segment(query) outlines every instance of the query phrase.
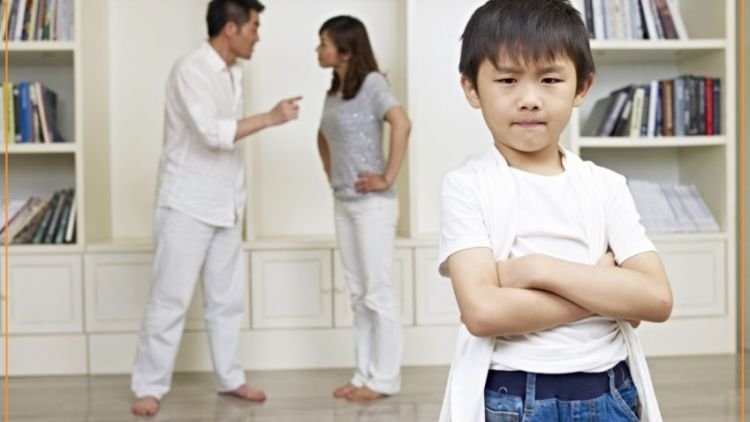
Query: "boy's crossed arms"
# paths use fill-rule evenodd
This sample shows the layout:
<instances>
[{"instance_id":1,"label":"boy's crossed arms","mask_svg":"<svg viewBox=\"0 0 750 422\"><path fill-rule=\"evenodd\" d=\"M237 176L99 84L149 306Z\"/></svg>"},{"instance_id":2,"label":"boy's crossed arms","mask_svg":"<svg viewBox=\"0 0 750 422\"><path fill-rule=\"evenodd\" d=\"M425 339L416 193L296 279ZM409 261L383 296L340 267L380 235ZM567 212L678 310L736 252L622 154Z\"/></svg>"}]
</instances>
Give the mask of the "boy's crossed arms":
<instances>
[{"instance_id":1,"label":"boy's crossed arms","mask_svg":"<svg viewBox=\"0 0 750 422\"><path fill-rule=\"evenodd\" d=\"M617 267L610 251L594 265L580 264L540 254L533 254L496 263L490 248L478 247L458 251L448 258L451 279L463 322L474 336L485 337L525 334L546 330L594 315L629 320L635 326L640 320L663 322L670 316L672 305L672 297L665 270L656 252L645 252L631 257Z\"/></svg>"}]
</instances>

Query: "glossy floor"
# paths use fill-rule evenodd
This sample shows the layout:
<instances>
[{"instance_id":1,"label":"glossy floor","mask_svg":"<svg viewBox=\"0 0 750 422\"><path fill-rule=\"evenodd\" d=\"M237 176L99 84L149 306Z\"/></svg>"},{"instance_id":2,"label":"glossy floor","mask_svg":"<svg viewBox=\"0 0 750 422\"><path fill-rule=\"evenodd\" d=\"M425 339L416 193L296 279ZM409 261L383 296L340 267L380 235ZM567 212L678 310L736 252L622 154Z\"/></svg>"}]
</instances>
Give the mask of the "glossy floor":
<instances>
[{"instance_id":1,"label":"glossy floor","mask_svg":"<svg viewBox=\"0 0 750 422\"><path fill-rule=\"evenodd\" d=\"M136 418L130 414L129 376L53 377L16 378L10 380L10 396L9 421L62 422L178 421L183 422L379 422L407 421L430 422L437 420L447 373L447 367L411 367L403 369L403 393L368 405L353 404L332 398L331 391L346 380L351 371L343 369L291 371L250 371L247 378L252 385L265 389L269 397L265 404L252 404L214 393L212 377L206 373L175 374L173 391L164 399L159 416L148 418ZM698 357L663 358L649 360L657 394L666 421L706 422L740 421L740 360L738 356L702 356Z\"/></svg>"}]
</instances>

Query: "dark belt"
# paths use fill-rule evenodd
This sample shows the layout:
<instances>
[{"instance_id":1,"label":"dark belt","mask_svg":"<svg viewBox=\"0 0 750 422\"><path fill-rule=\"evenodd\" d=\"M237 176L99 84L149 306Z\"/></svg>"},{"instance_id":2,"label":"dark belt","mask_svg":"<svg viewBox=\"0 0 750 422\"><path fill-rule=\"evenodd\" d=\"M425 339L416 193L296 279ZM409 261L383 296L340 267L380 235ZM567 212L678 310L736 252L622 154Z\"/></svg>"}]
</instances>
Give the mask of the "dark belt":
<instances>
[{"instance_id":1,"label":"dark belt","mask_svg":"<svg viewBox=\"0 0 750 422\"><path fill-rule=\"evenodd\" d=\"M589 400L600 396L610 391L609 374L606 372L592 373L579 372L563 374L536 374L535 399L540 400L554 398L567 401L578 400ZM522 371L506 371L490 370L485 385L485 389L515 396L519 396L525 400L527 379L528 372ZM631 378L628 366L625 361L621 361L613 369L615 380L615 386L618 388Z\"/></svg>"}]
</instances>

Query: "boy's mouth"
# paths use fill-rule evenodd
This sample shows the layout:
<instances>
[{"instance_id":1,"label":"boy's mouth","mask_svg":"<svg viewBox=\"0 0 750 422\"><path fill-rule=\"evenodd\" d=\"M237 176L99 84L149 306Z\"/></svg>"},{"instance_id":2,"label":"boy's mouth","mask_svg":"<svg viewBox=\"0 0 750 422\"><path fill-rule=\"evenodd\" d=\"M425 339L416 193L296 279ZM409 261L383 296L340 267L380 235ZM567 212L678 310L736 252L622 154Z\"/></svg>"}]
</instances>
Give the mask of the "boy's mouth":
<instances>
[{"instance_id":1,"label":"boy's mouth","mask_svg":"<svg viewBox=\"0 0 750 422\"><path fill-rule=\"evenodd\" d=\"M518 121L513 124L524 128L533 128L542 126L546 123L542 121L530 120L525 120L521 121Z\"/></svg>"}]
</instances>

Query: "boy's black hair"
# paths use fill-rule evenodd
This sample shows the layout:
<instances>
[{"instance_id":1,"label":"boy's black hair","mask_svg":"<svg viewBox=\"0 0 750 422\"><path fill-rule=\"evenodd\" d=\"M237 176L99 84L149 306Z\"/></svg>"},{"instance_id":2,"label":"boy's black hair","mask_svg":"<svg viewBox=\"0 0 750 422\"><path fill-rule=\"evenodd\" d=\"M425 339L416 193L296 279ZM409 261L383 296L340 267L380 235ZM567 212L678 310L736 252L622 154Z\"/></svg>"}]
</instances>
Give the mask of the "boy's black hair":
<instances>
[{"instance_id":1,"label":"boy's black hair","mask_svg":"<svg viewBox=\"0 0 750 422\"><path fill-rule=\"evenodd\" d=\"M576 91L580 92L587 78L596 71L589 44L588 33L579 13L567 0L489 0L473 13L463 33L459 70L476 87L478 71L481 63L488 58L495 66L501 54L522 62L530 63L547 61L562 57L569 57L574 64L577 77Z\"/></svg>"},{"instance_id":2,"label":"boy's black hair","mask_svg":"<svg viewBox=\"0 0 750 422\"><path fill-rule=\"evenodd\" d=\"M256 0L211 0L208 5L206 17L209 38L213 38L220 34L225 25L230 22L234 23L239 27L243 26L249 19L250 11L253 10L260 14L264 10L265 6Z\"/></svg>"}]
</instances>

